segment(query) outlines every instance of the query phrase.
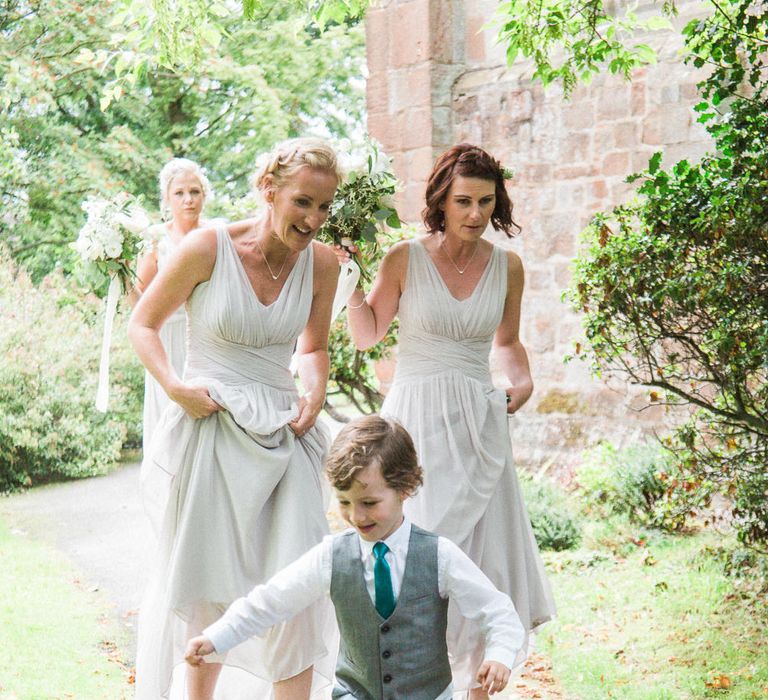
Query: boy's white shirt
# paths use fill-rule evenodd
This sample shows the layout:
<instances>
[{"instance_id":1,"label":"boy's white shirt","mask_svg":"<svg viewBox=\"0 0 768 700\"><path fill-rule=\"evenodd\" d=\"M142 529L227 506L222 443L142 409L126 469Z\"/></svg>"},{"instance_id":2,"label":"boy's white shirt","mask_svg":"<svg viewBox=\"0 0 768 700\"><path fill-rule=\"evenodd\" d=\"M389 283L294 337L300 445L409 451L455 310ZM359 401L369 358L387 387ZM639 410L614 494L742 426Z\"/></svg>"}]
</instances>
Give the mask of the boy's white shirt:
<instances>
[{"instance_id":1,"label":"boy's white shirt","mask_svg":"<svg viewBox=\"0 0 768 700\"><path fill-rule=\"evenodd\" d=\"M202 632L210 640L218 653L222 654L251 636L262 636L274 625L291 618L319 599L330 595L333 541L338 535L328 535L320 543L274 576L266 583L255 587L248 595L233 602L221 618ZM462 615L479 623L486 640L485 660L499 662L511 668L525 641L525 631L512 602L506 594L499 592L482 572L457 545L445 538L438 537L438 590L440 596L453 601ZM394 595L398 598L403 578L411 533L411 523L406 517L400 527L384 541L391 550L385 555L390 566ZM371 601L375 601L373 543L358 537L365 581ZM436 700L450 699L450 685Z\"/></svg>"}]
</instances>

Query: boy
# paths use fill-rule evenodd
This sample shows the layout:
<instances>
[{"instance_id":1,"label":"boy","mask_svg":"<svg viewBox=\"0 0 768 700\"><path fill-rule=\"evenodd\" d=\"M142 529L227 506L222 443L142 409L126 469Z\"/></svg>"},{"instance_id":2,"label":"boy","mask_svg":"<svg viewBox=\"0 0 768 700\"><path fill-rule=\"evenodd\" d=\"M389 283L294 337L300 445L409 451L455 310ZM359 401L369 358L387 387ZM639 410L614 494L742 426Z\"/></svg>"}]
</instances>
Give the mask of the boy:
<instances>
[{"instance_id":1,"label":"boy","mask_svg":"<svg viewBox=\"0 0 768 700\"><path fill-rule=\"evenodd\" d=\"M189 641L185 656L188 663L198 666L209 653L223 653L250 636L262 635L274 624L286 620L324 596L331 595L341 635L333 698L340 700L444 700L452 697L452 682L445 637L449 599L455 601L460 614L478 621L486 637L486 656L475 677L487 694L493 694L505 688L515 656L524 643L524 630L510 599L499 591L454 543L413 526L403 515L403 503L423 482L411 437L397 422L376 415L355 419L340 432L332 446L325 470L338 498L341 515L354 529L329 537L269 580L232 604L222 618Z\"/></svg>"}]
</instances>

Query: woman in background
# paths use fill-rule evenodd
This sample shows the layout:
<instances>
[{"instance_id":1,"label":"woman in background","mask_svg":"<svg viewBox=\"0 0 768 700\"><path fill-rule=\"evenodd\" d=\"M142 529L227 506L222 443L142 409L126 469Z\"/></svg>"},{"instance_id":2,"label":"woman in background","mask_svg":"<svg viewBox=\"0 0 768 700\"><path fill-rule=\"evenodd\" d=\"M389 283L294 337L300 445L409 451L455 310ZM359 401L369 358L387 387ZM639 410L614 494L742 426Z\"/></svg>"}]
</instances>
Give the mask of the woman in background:
<instances>
[{"instance_id":1,"label":"woman in background","mask_svg":"<svg viewBox=\"0 0 768 700\"><path fill-rule=\"evenodd\" d=\"M153 280L161 268L166 265L168 258L187 234L201 225L201 216L205 202L211 193L210 184L201 167L193 161L183 158L174 158L163 167L159 176L159 185L161 200L161 213L165 222L149 228L148 236L156 242L150 251L139 260L136 271L137 281L129 297L130 304L134 305ZM178 375L182 375L186 356L186 312L181 306L166 321L160 331L160 338L168 358ZM163 412L170 402L165 392L150 373L146 371L143 416L143 446L145 454L151 442L152 434Z\"/></svg>"}]
</instances>

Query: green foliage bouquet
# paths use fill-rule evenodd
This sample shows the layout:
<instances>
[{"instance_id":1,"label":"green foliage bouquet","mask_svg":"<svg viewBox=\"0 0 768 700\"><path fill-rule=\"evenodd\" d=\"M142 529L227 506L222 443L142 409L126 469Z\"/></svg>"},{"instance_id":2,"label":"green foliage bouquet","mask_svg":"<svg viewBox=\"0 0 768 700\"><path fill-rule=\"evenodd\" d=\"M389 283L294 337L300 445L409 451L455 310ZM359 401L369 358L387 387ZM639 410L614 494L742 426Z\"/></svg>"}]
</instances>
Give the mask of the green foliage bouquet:
<instances>
[{"instance_id":1,"label":"green foliage bouquet","mask_svg":"<svg viewBox=\"0 0 768 700\"><path fill-rule=\"evenodd\" d=\"M378 250L377 232L385 233L387 228L400 228L401 222L394 204L394 196L399 186L391 168L391 161L384 153L380 145L368 137L361 145L354 146L346 139L337 145L342 167L346 173L346 177L339 187L328 218L320 233L321 238L344 247L356 246L360 252L357 262L364 280L370 278L366 263Z\"/></svg>"}]
</instances>

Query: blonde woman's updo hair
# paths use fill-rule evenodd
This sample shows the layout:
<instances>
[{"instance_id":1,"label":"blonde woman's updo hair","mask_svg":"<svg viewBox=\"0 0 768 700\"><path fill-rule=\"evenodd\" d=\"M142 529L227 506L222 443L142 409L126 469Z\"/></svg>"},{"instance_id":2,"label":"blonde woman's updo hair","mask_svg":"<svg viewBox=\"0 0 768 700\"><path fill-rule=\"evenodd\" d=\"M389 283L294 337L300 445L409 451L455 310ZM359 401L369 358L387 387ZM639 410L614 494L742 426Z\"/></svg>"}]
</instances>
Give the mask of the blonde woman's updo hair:
<instances>
[{"instance_id":1,"label":"blonde woman's updo hair","mask_svg":"<svg viewBox=\"0 0 768 700\"><path fill-rule=\"evenodd\" d=\"M163 166L160 172L159 178L160 200L161 212L166 219L170 212L168 204L169 189L173 179L180 174L187 173L196 177L199 181L203 191L204 198L209 199L211 192L211 185L201 166L192 160L184 158L173 158Z\"/></svg>"},{"instance_id":2,"label":"blonde woman's updo hair","mask_svg":"<svg viewBox=\"0 0 768 700\"><path fill-rule=\"evenodd\" d=\"M263 155L257 160L257 169L253 177L253 187L262 194L268 187L271 181L272 186L280 187L296 173L300 168L307 166L332 172L340 183L343 178L343 174L334 150L327 142L319 138L307 137L286 140L276 145L271 152Z\"/></svg>"}]
</instances>

